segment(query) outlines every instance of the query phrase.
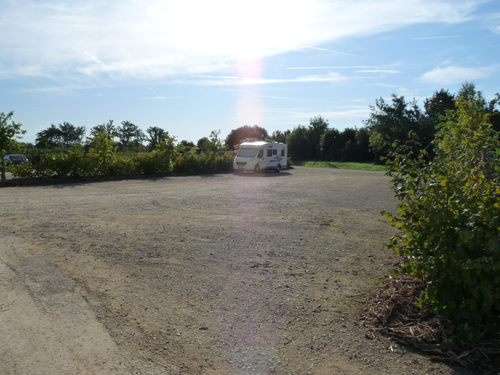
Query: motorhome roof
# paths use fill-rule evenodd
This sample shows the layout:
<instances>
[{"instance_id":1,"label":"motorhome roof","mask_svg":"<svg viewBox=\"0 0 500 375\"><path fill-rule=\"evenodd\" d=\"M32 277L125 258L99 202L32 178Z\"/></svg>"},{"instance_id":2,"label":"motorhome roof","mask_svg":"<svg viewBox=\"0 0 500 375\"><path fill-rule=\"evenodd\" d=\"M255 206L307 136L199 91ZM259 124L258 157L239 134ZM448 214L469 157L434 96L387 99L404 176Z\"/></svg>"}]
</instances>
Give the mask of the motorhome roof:
<instances>
[{"instance_id":1,"label":"motorhome roof","mask_svg":"<svg viewBox=\"0 0 500 375\"><path fill-rule=\"evenodd\" d=\"M258 141L256 142L244 142L239 145L239 148L251 148L260 147L268 145L270 146L279 144L281 143L273 142Z\"/></svg>"}]
</instances>

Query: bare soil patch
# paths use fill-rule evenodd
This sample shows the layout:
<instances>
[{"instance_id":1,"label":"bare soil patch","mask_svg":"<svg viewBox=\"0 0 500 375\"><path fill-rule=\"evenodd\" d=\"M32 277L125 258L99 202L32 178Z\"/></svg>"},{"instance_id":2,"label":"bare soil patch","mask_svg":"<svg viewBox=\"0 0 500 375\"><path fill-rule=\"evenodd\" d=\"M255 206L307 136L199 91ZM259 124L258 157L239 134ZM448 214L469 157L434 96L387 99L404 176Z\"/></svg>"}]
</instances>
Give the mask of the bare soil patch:
<instances>
[{"instance_id":1,"label":"bare soil patch","mask_svg":"<svg viewBox=\"0 0 500 375\"><path fill-rule=\"evenodd\" d=\"M296 168L288 171L255 175L210 175L8 188L0 189L0 235L3 239L0 245L0 369L2 374L353 374L466 374L465 370L446 364L434 362L381 335L368 335L360 320L368 305L367 301L397 260L385 246L393 230L379 213L383 210L393 211L396 206L387 176L378 172Z\"/></svg>"}]
</instances>

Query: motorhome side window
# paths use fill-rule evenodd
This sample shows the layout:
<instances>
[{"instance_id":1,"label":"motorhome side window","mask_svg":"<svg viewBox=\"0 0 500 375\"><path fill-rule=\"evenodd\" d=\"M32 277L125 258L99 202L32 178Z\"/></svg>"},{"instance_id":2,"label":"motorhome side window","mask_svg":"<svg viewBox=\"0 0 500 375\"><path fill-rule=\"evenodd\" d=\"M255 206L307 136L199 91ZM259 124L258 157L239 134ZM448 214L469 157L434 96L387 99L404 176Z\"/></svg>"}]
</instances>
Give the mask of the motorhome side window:
<instances>
[{"instance_id":1,"label":"motorhome side window","mask_svg":"<svg viewBox=\"0 0 500 375\"><path fill-rule=\"evenodd\" d=\"M277 155L277 149L273 149L273 155Z\"/></svg>"},{"instance_id":2,"label":"motorhome side window","mask_svg":"<svg viewBox=\"0 0 500 375\"><path fill-rule=\"evenodd\" d=\"M263 156L263 150L262 149L260 150L259 151L257 158L262 158Z\"/></svg>"},{"instance_id":3,"label":"motorhome side window","mask_svg":"<svg viewBox=\"0 0 500 375\"><path fill-rule=\"evenodd\" d=\"M268 157L272 157L273 153L273 150L272 149L268 149L267 151L267 155Z\"/></svg>"},{"instance_id":4,"label":"motorhome side window","mask_svg":"<svg viewBox=\"0 0 500 375\"><path fill-rule=\"evenodd\" d=\"M284 157L285 155L285 151L283 148L281 151L281 156Z\"/></svg>"}]
</instances>

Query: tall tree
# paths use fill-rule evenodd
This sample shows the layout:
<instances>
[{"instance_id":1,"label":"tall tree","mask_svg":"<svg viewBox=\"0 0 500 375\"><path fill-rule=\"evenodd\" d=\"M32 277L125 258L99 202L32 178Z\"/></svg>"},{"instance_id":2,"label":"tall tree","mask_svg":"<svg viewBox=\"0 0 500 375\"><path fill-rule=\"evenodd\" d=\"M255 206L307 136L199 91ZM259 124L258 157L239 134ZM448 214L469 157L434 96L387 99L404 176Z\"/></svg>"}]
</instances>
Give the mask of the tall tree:
<instances>
[{"instance_id":1,"label":"tall tree","mask_svg":"<svg viewBox=\"0 0 500 375\"><path fill-rule=\"evenodd\" d=\"M310 118L310 122L307 134L307 143L306 158L311 159L320 158L321 154L320 145L321 138L324 133L328 130L328 120L326 120L320 115Z\"/></svg>"},{"instance_id":2,"label":"tall tree","mask_svg":"<svg viewBox=\"0 0 500 375\"><path fill-rule=\"evenodd\" d=\"M63 122L63 124L59 124L59 128L61 132L61 137L63 145L66 147L77 144L81 144L86 131L86 128L82 126L81 127L77 127L68 122Z\"/></svg>"},{"instance_id":3,"label":"tall tree","mask_svg":"<svg viewBox=\"0 0 500 375\"><path fill-rule=\"evenodd\" d=\"M195 145L192 141L185 140L181 140L183 141L178 142L182 145L186 147L186 149L190 149L196 146Z\"/></svg>"},{"instance_id":4,"label":"tall tree","mask_svg":"<svg viewBox=\"0 0 500 375\"><path fill-rule=\"evenodd\" d=\"M268 134L267 130L256 125L252 126L245 125L245 126L232 130L226 138L225 143L226 147L230 150L235 150L236 146L237 146L244 140L248 138L258 139L263 141L268 138Z\"/></svg>"},{"instance_id":5,"label":"tall tree","mask_svg":"<svg viewBox=\"0 0 500 375\"><path fill-rule=\"evenodd\" d=\"M51 147L56 147L62 143L62 132L56 125L52 124L49 128L43 130L37 133L36 141L37 145L42 144L47 144Z\"/></svg>"},{"instance_id":6,"label":"tall tree","mask_svg":"<svg viewBox=\"0 0 500 375\"><path fill-rule=\"evenodd\" d=\"M287 138L287 143L289 146L290 154L295 160L315 159L321 157L321 138L328 129L328 121L319 115L310 119L310 123L308 127L300 125L292 130Z\"/></svg>"},{"instance_id":7,"label":"tall tree","mask_svg":"<svg viewBox=\"0 0 500 375\"><path fill-rule=\"evenodd\" d=\"M207 137L204 137L200 138L197 142L197 147L201 149L203 149L204 143L209 140Z\"/></svg>"},{"instance_id":8,"label":"tall tree","mask_svg":"<svg viewBox=\"0 0 500 375\"><path fill-rule=\"evenodd\" d=\"M150 150L154 150L159 143L161 142L165 142L168 135L168 132L163 129L159 127L149 127L146 131L148 135L147 140L149 142L148 146Z\"/></svg>"},{"instance_id":9,"label":"tall tree","mask_svg":"<svg viewBox=\"0 0 500 375\"><path fill-rule=\"evenodd\" d=\"M203 147L205 151L213 155L216 155L223 150L223 143L221 139L219 138L220 132L220 130L216 131L212 131L208 139L204 143Z\"/></svg>"},{"instance_id":10,"label":"tall tree","mask_svg":"<svg viewBox=\"0 0 500 375\"><path fill-rule=\"evenodd\" d=\"M117 127L118 135L122 148L127 148L127 147L140 145L145 138L145 136L141 129L138 126L127 120L121 122L122 126Z\"/></svg>"},{"instance_id":11,"label":"tall tree","mask_svg":"<svg viewBox=\"0 0 500 375\"><path fill-rule=\"evenodd\" d=\"M476 99L475 97L477 92L476 89L475 84L472 82L465 81L462 85L457 94L457 97L461 97L465 100ZM484 98L481 99L484 100Z\"/></svg>"},{"instance_id":12,"label":"tall tree","mask_svg":"<svg viewBox=\"0 0 500 375\"><path fill-rule=\"evenodd\" d=\"M341 151L343 147L342 140L339 130L333 128L326 131L322 136L320 142L321 158L325 160L341 160Z\"/></svg>"},{"instance_id":13,"label":"tall tree","mask_svg":"<svg viewBox=\"0 0 500 375\"><path fill-rule=\"evenodd\" d=\"M15 112L12 111L6 114L2 112L0 115L0 153L2 169L1 173L1 177L2 183L5 183L5 164L4 155L8 152L10 144L17 138L21 138L21 134L25 134L27 132L21 129L22 124L14 122L11 119Z\"/></svg>"},{"instance_id":14,"label":"tall tree","mask_svg":"<svg viewBox=\"0 0 500 375\"><path fill-rule=\"evenodd\" d=\"M438 126L445 117L447 112L448 111L456 109L455 102L455 96L449 93L448 90L440 89L442 90L434 92L433 96L424 100L425 116L421 117L419 131L417 132L421 144L425 147L432 147L431 144L435 137Z\"/></svg>"},{"instance_id":15,"label":"tall tree","mask_svg":"<svg viewBox=\"0 0 500 375\"><path fill-rule=\"evenodd\" d=\"M287 137L290 135L291 131L289 130L282 131L278 130L276 130L270 135L270 139L271 139L277 142L286 143L287 141Z\"/></svg>"},{"instance_id":16,"label":"tall tree","mask_svg":"<svg viewBox=\"0 0 500 375\"><path fill-rule=\"evenodd\" d=\"M298 125L297 127L293 129L287 139L287 141L289 156L296 160L303 160L308 157L307 150L307 136L308 132L306 127L302 125Z\"/></svg>"},{"instance_id":17,"label":"tall tree","mask_svg":"<svg viewBox=\"0 0 500 375\"><path fill-rule=\"evenodd\" d=\"M498 92L494 99L489 102L483 97L481 91L477 91L474 83L466 81L462 86L458 92L456 97L461 97L467 100L473 99L482 101L481 103L489 117L490 122L495 130L500 131L500 112L498 107L500 104L500 95ZM478 93L480 98L481 99L477 99Z\"/></svg>"},{"instance_id":18,"label":"tall tree","mask_svg":"<svg viewBox=\"0 0 500 375\"><path fill-rule=\"evenodd\" d=\"M452 93L451 95L448 90L440 89L442 90L434 92L433 96L424 100L424 105L425 113L434 123L439 124L443 120L446 115L446 111L456 109L455 102L455 97Z\"/></svg>"},{"instance_id":19,"label":"tall tree","mask_svg":"<svg viewBox=\"0 0 500 375\"><path fill-rule=\"evenodd\" d=\"M370 150L374 155L374 163L380 162L379 161L380 155L382 151L386 148L387 144L387 142L381 134L381 133L375 131L370 134L369 143Z\"/></svg>"},{"instance_id":20,"label":"tall tree","mask_svg":"<svg viewBox=\"0 0 500 375\"><path fill-rule=\"evenodd\" d=\"M500 103L500 93L497 93L494 99L489 102L487 110L490 115L490 121L493 127L496 131L500 132L500 107L499 109Z\"/></svg>"},{"instance_id":21,"label":"tall tree","mask_svg":"<svg viewBox=\"0 0 500 375\"><path fill-rule=\"evenodd\" d=\"M86 130L85 127L77 127L68 122L64 122L57 126L53 124L48 128L37 133L36 143L42 145L48 143L52 147L61 146L68 147L75 144L81 144L83 138Z\"/></svg>"},{"instance_id":22,"label":"tall tree","mask_svg":"<svg viewBox=\"0 0 500 375\"><path fill-rule=\"evenodd\" d=\"M409 131L413 131L420 134L420 126L423 119L423 114L417 105L415 100L407 102L403 96L397 96L393 93L391 103L387 103L383 98L376 99L376 106L370 106L372 112L369 119L365 120L365 124L371 132L378 132L382 137L387 145L389 145L396 141L405 142L408 138Z\"/></svg>"},{"instance_id":23,"label":"tall tree","mask_svg":"<svg viewBox=\"0 0 500 375\"><path fill-rule=\"evenodd\" d=\"M100 125L94 126L91 130L91 136L96 137L96 136L98 132L102 132L108 134L108 138L111 140L114 140L114 138L118 137L118 132L116 127L113 123L114 121L110 119L107 123L104 123Z\"/></svg>"},{"instance_id":24,"label":"tall tree","mask_svg":"<svg viewBox=\"0 0 500 375\"><path fill-rule=\"evenodd\" d=\"M365 127L361 127L360 129L357 129L356 136L356 157L355 161L361 162L370 161L372 157L372 153L370 151L370 134L369 130Z\"/></svg>"},{"instance_id":25,"label":"tall tree","mask_svg":"<svg viewBox=\"0 0 500 375\"><path fill-rule=\"evenodd\" d=\"M356 158L356 138L357 130L353 128L345 128L341 134L341 138L342 140L343 146L341 150L341 161L354 161Z\"/></svg>"}]
</instances>

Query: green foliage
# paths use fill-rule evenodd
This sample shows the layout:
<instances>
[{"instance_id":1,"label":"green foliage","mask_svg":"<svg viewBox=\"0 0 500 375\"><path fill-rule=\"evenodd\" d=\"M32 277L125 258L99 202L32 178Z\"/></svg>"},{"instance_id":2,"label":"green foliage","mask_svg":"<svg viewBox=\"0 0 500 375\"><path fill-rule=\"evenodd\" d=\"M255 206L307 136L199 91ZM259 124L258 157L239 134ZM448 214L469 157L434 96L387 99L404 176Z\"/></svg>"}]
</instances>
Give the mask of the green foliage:
<instances>
[{"instance_id":1,"label":"green foliage","mask_svg":"<svg viewBox=\"0 0 500 375\"><path fill-rule=\"evenodd\" d=\"M303 160L307 158L307 128L301 125L300 125L293 129L287 139L288 151L289 155L295 160Z\"/></svg>"},{"instance_id":2,"label":"green foliage","mask_svg":"<svg viewBox=\"0 0 500 375\"><path fill-rule=\"evenodd\" d=\"M176 158L174 163L173 170L176 173L183 173L200 172L202 167L202 163L200 163L200 157L197 153L197 148L193 148L189 151L184 153L180 153Z\"/></svg>"},{"instance_id":3,"label":"green foliage","mask_svg":"<svg viewBox=\"0 0 500 375\"><path fill-rule=\"evenodd\" d=\"M325 160L341 160L341 150L343 147L342 141L341 134L337 129L328 129L322 136L320 142L321 158Z\"/></svg>"},{"instance_id":4,"label":"green foliage","mask_svg":"<svg viewBox=\"0 0 500 375\"><path fill-rule=\"evenodd\" d=\"M290 155L296 160L315 159L321 157L321 145L320 145L322 137L328 130L328 121L321 116L317 116L310 119L310 123L307 128L301 125L293 129L287 137L288 150Z\"/></svg>"},{"instance_id":5,"label":"green foliage","mask_svg":"<svg viewBox=\"0 0 500 375\"><path fill-rule=\"evenodd\" d=\"M313 168L341 169L354 170L379 171L388 172L388 167L380 164L376 165L368 162L364 163L350 162L321 161L295 161L294 164L296 166L301 166Z\"/></svg>"},{"instance_id":6,"label":"green foliage","mask_svg":"<svg viewBox=\"0 0 500 375\"><path fill-rule=\"evenodd\" d=\"M196 146L201 149L202 149L205 142L209 140L208 139L207 137L204 137L200 138L197 142Z\"/></svg>"},{"instance_id":7,"label":"green foliage","mask_svg":"<svg viewBox=\"0 0 500 375\"><path fill-rule=\"evenodd\" d=\"M232 152L207 153L198 151L200 150L196 147L189 151L178 155L175 160L173 167L173 171L177 173L192 173L209 172L213 173L230 172L232 169L232 165L234 157Z\"/></svg>"},{"instance_id":8,"label":"green foliage","mask_svg":"<svg viewBox=\"0 0 500 375\"><path fill-rule=\"evenodd\" d=\"M164 139L157 144L153 152L125 153L116 151L117 145L107 133L94 129L93 133L94 137L90 139L90 150L85 154L83 146L76 145L62 153L47 152L36 154L36 163L13 166L12 171L15 178L45 178L49 177L64 178L73 178L107 176L116 176L150 174L184 173L193 172L200 173L209 172L213 173L230 172L232 167L233 154L222 152L222 143L218 136L220 132L213 132L207 142L206 147L209 152L202 152L195 146L188 151L185 145L176 143L175 138L165 134Z\"/></svg>"},{"instance_id":9,"label":"green foliage","mask_svg":"<svg viewBox=\"0 0 500 375\"><path fill-rule=\"evenodd\" d=\"M136 174L164 174L172 172L172 164L174 156L176 152L175 142L175 138L167 135L169 134L163 134L163 139L157 143L154 151L150 153L141 153L135 157L136 169Z\"/></svg>"},{"instance_id":10,"label":"green foliage","mask_svg":"<svg viewBox=\"0 0 500 375\"><path fill-rule=\"evenodd\" d=\"M92 145L89 152L91 158L96 164L94 173L97 175L108 175L108 169L112 166L115 161L116 155L116 148L117 142L113 141L108 133L98 130L94 132L94 137L90 139Z\"/></svg>"},{"instance_id":11,"label":"green foliage","mask_svg":"<svg viewBox=\"0 0 500 375\"><path fill-rule=\"evenodd\" d=\"M116 128L118 136L120 140L120 147L125 150L133 147L142 145L142 143L146 138L142 130L136 125L129 121L122 121L121 124L123 125Z\"/></svg>"},{"instance_id":12,"label":"green foliage","mask_svg":"<svg viewBox=\"0 0 500 375\"><path fill-rule=\"evenodd\" d=\"M10 139L6 148L6 154L24 154L25 156L27 149L27 145L18 141L19 140L14 139Z\"/></svg>"},{"instance_id":13,"label":"green foliage","mask_svg":"<svg viewBox=\"0 0 500 375\"><path fill-rule=\"evenodd\" d=\"M290 130L280 131L281 130L276 130L270 135L269 139L272 141L273 141L281 143L287 143L287 139L291 132Z\"/></svg>"},{"instance_id":14,"label":"green foliage","mask_svg":"<svg viewBox=\"0 0 500 375\"><path fill-rule=\"evenodd\" d=\"M118 136L118 132L116 128L113 124L114 121L110 119L108 123L104 123L96 126L91 129L91 136L94 137L97 135L97 132L102 132L107 133L109 138L113 139Z\"/></svg>"},{"instance_id":15,"label":"green foliage","mask_svg":"<svg viewBox=\"0 0 500 375\"><path fill-rule=\"evenodd\" d=\"M161 128L157 127L149 127L146 131L148 135L147 139L149 143L149 146L148 144L150 150L154 150L161 141L165 142L168 136L168 132Z\"/></svg>"},{"instance_id":16,"label":"green foliage","mask_svg":"<svg viewBox=\"0 0 500 375\"><path fill-rule=\"evenodd\" d=\"M14 114L13 110L6 114L2 112L0 115L0 153L2 156L7 152L11 142L17 138L21 138L20 134L24 134L27 132L21 129L22 125L11 120L11 119Z\"/></svg>"},{"instance_id":17,"label":"green foliage","mask_svg":"<svg viewBox=\"0 0 500 375\"><path fill-rule=\"evenodd\" d=\"M262 141L268 138L267 130L256 125L252 126L245 125L239 128L232 130L228 136L226 137L225 142L226 149L230 150L234 150L242 141L248 138L254 138Z\"/></svg>"},{"instance_id":18,"label":"green foliage","mask_svg":"<svg viewBox=\"0 0 500 375\"><path fill-rule=\"evenodd\" d=\"M83 138L86 130L85 127L77 127L68 122L64 122L56 126L53 124L48 128L38 133L36 140L37 144L46 148L60 146L65 147L69 147L76 144L81 144Z\"/></svg>"},{"instance_id":19,"label":"green foliage","mask_svg":"<svg viewBox=\"0 0 500 375\"><path fill-rule=\"evenodd\" d=\"M417 105L416 101L407 102L404 96L398 96L393 93L390 104L382 98L376 99L376 105L370 107L372 111L369 118L364 122L372 132L378 132L384 140L383 144L388 146L395 142L405 142L410 131L417 133L421 139L422 136L420 129L424 119L424 115Z\"/></svg>"},{"instance_id":20,"label":"green foliage","mask_svg":"<svg viewBox=\"0 0 500 375\"><path fill-rule=\"evenodd\" d=\"M369 144L371 152L373 152L374 156L374 163L378 162L378 157L382 151L386 146L386 142L384 138L380 132L374 131L370 136L369 140Z\"/></svg>"},{"instance_id":21,"label":"green foliage","mask_svg":"<svg viewBox=\"0 0 500 375\"><path fill-rule=\"evenodd\" d=\"M205 151L212 155L217 154L223 150L223 145L222 141L219 137L220 134L220 130L216 131L212 131L208 140L204 142L203 147L204 151Z\"/></svg>"},{"instance_id":22,"label":"green foliage","mask_svg":"<svg viewBox=\"0 0 500 375\"><path fill-rule=\"evenodd\" d=\"M500 314L500 199L499 173L500 147L498 131L493 130L484 107L484 100L479 92L466 98L460 96L455 102L457 109L449 112L439 131L435 144L436 156L431 159L425 150L421 150L414 133L410 133L410 140L389 156L390 175L395 193L400 202L396 214L383 213L392 225L400 229L401 233L392 238L390 247L402 256L403 262L400 272L414 274L427 280L427 289L421 300L431 302L434 309L444 317L480 327L498 328L498 318ZM484 160L484 150L491 150L493 157Z\"/></svg>"},{"instance_id":23,"label":"green foliage","mask_svg":"<svg viewBox=\"0 0 500 375\"><path fill-rule=\"evenodd\" d=\"M22 164L14 165L10 166L10 171L14 177L19 178L25 179L29 178L33 178L33 174L32 165L29 163L20 163Z\"/></svg>"},{"instance_id":24,"label":"green foliage","mask_svg":"<svg viewBox=\"0 0 500 375\"><path fill-rule=\"evenodd\" d=\"M0 115L0 151L1 173L1 180L3 184L5 181L5 168L4 155L8 153L10 149L15 145L15 138L21 138L20 134L24 134L27 132L21 129L22 125L11 120L14 113L13 111L6 114L2 112Z\"/></svg>"}]
</instances>

